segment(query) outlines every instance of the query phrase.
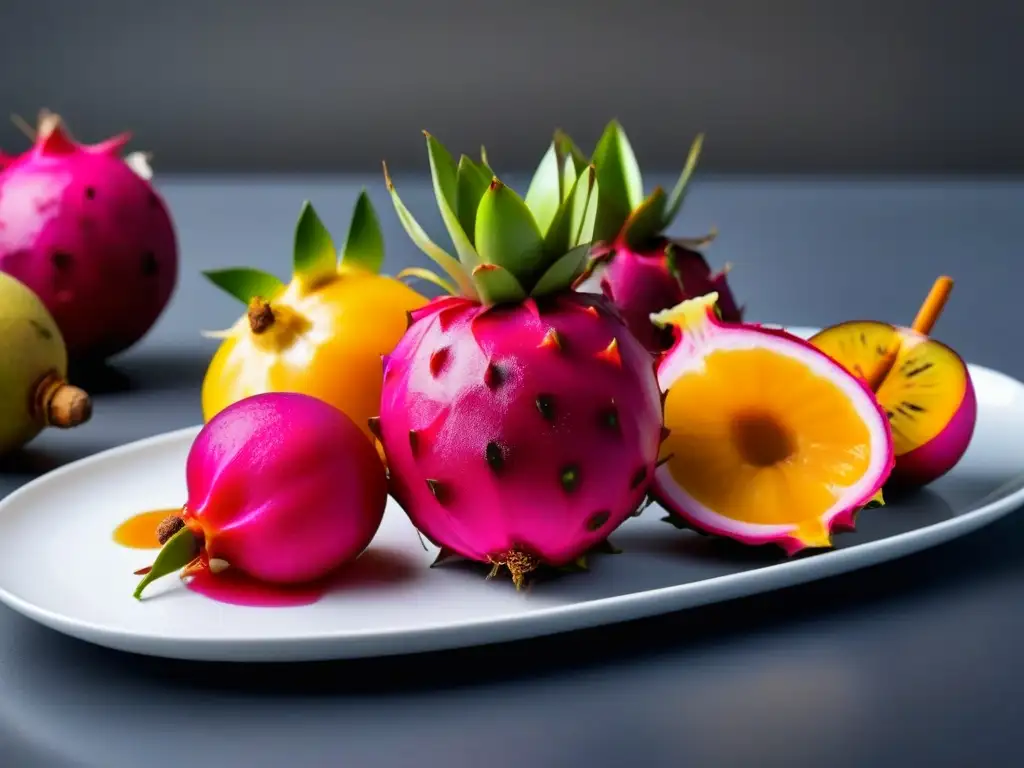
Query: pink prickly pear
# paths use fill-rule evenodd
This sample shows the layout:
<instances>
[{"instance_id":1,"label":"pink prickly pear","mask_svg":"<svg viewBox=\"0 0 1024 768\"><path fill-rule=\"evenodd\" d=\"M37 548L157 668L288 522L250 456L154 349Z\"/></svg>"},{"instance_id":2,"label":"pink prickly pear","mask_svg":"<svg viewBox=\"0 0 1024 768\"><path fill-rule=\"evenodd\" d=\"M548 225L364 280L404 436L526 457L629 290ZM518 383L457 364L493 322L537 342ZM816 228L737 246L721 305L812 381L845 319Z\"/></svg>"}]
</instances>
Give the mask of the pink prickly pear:
<instances>
[{"instance_id":1,"label":"pink prickly pear","mask_svg":"<svg viewBox=\"0 0 1024 768\"><path fill-rule=\"evenodd\" d=\"M564 164L551 147L525 200L495 177L487 165L463 156L458 164L441 144L428 135L427 140L438 203L461 261L446 254L423 233L386 179L398 215L411 238L448 273L455 285L433 278L454 293L411 313L411 327L386 361L380 416L372 425L388 458L392 493L417 527L446 553L508 569L517 587L538 566L569 566L602 542L641 505L653 475L661 440L661 401L651 357L604 298L571 291L571 283L584 267L595 200L593 167Z\"/></svg>"},{"instance_id":2,"label":"pink prickly pear","mask_svg":"<svg viewBox=\"0 0 1024 768\"><path fill-rule=\"evenodd\" d=\"M131 137L126 133L92 145L79 144L68 134L57 115L42 113L33 147L16 157L0 156L0 269L26 284L38 295L54 317L65 340L71 361L100 361L132 346L150 330L171 298L177 281L178 259L176 234L165 203L150 184L148 165L140 152L122 158L122 150Z\"/></svg>"},{"instance_id":3,"label":"pink prickly pear","mask_svg":"<svg viewBox=\"0 0 1024 768\"><path fill-rule=\"evenodd\" d=\"M631 331L655 354L671 345L670 336L651 322L650 315L677 305L685 300L715 292L719 295L718 310L725 322L742 322L744 311L737 305L727 281L728 266L713 274L700 249L715 238L714 231L703 238L670 238L663 233L679 212L703 143L703 136L698 136L692 146L684 171L670 195L659 187L644 198L641 172L625 133L616 120L608 124L593 154L600 192L600 200L595 222L594 243L589 264L577 286L597 271L601 291L619 309ZM579 153L571 139L559 131L555 141L564 144L566 152Z\"/></svg>"},{"instance_id":4,"label":"pink prickly pear","mask_svg":"<svg viewBox=\"0 0 1024 768\"><path fill-rule=\"evenodd\" d=\"M381 523L387 499L385 471L376 451L357 426L339 410L313 396L296 393L267 393L245 398L224 409L205 425L190 449L185 470L189 497L180 514L163 521L157 534L164 547L134 593L137 598L153 580L185 567L184 576L195 569L232 567L259 581L276 584L294 584L315 581L358 556L370 543Z\"/></svg>"}]
</instances>

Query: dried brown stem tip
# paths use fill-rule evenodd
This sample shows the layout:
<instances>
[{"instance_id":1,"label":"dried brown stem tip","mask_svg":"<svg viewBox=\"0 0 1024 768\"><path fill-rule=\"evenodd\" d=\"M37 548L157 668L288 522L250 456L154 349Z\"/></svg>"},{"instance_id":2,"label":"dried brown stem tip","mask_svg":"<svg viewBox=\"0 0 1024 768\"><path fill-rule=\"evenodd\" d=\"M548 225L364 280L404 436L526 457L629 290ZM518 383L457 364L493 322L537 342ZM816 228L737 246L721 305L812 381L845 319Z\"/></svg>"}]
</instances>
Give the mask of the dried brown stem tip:
<instances>
[{"instance_id":1,"label":"dried brown stem tip","mask_svg":"<svg viewBox=\"0 0 1024 768\"><path fill-rule=\"evenodd\" d=\"M169 539L184 527L184 521L179 515L171 515L162 520L157 529L157 538L161 546L165 544Z\"/></svg>"},{"instance_id":2,"label":"dried brown stem tip","mask_svg":"<svg viewBox=\"0 0 1024 768\"><path fill-rule=\"evenodd\" d=\"M254 297L249 305L247 315L252 333L257 334L263 333L273 325L275 318L273 311L269 303L264 299L260 297Z\"/></svg>"},{"instance_id":3,"label":"dried brown stem tip","mask_svg":"<svg viewBox=\"0 0 1024 768\"><path fill-rule=\"evenodd\" d=\"M32 408L37 418L41 418L46 425L61 428L70 428L78 426L88 421L92 414L92 404L89 395L83 390L69 384L54 372L43 378L35 388L32 399Z\"/></svg>"}]
</instances>

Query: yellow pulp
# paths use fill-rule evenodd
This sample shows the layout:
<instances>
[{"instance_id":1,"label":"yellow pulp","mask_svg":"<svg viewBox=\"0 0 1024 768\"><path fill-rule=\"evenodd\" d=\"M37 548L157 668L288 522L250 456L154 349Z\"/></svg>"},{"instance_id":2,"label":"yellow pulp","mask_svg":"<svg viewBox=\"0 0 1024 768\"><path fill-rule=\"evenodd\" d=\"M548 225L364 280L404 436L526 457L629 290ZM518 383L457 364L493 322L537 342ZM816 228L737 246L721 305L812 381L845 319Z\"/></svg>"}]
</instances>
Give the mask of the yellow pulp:
<instances>
[{"instance_id":1,"label":"yellow pulp","mask_svg":"<svg viewBox=\"0 0 1024 768\"><path fill-rule=\"evenodd\" d=\"M885 323L873 322L849 322L825 329L809 341L856 375L863 376L874 367L893 343L897 332L904 334L904 341L890 373L883 381L876 394L887 414L893 435L894 451L897 456L904 454L935 438L954 415L962 400L967 384L967 374L960 360L948 347L926 338L920 338Z\"/></svg>"},{"instance_id":2,"label":"yellow pulp","mask_svg":"<svg viewBox=\"0 0 1024 768\"><path fill-rule=\"evenodd\" d=\"M203 382L202 397L203 416L206 422L228 405L255 394L274 391L301 392L321 399L344 411L372 441L367 424L370 417L378 415L382 384L382 356L392 351L407 328L407 312L425 305L429 300L394 278L343 267L336 278L309 291L294 279L281 294L270 301L275 320L264 333L254 334L245 315L238 321L214 355Z\"/></svg>"},{"instance_id":3,"label":"yellow pulp","mask_svg":"<svg viewBox=\"0 0 1024 768\"><path fill-rule=\"evenodd\" d=\"M685 374L671 386L665 403L665 425L671 432L662 449L662 456L672 455L666 465L675 481L702 505L725 517L742 522L769 525L794 523L805 540L828 542L820 518L869 468L871 461L870 431L864 419L844 392L834 382L810 370L804 362L773 348L712 351L704 360L704 369Z\"/></svg>"}]
</instances>

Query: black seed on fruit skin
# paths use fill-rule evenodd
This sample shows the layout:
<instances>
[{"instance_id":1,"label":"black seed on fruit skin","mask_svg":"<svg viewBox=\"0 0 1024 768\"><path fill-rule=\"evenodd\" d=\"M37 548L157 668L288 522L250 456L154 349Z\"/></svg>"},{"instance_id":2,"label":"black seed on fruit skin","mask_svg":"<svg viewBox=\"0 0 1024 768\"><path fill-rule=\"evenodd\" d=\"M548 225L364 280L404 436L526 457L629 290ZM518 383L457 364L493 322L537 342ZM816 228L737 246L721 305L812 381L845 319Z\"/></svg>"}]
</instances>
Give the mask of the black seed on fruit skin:
<instances>
[{"instance_id":1,"label":"black seed on fruit skin","mask_svg":"<svg viewBox=\"0 0 1024 768\"><path fill-rule=\"evenodd\" d=\"M142 255L142 273L146 276L152 276L157 274L158 270L158 263L154 253L149 250Z\"/></svg>"},{"instance_id":2,"label":"black seed on fruit skin","mask_svg":"<svg viewBox=\"0 0 1024 768\"><path fill-rule=\"evenodd\" d=\"M537 396L535 404L539 413L545 420L550 422L554 420L555 416L554 409L554 401L552 396L543 394Z\"/></svg>"},{"instance_id":3,"label":"black seed on fruit skin","mask_svg":"<svg viewBox=\"0 0 1024 768\"><path fill-rule=\"evenodd\" d=\"M434 497L438 502L444 504L446 497L446 491L445 486L441 484L438 480L432 479L427 479L426 482L428 488Z\"/></svg>"},{"instance_id":4,"label":"black seed on fruit skin","mask_svg":"<svg viewBox=\"0 0 1024 768\"><path fill-rule=\"evenodd\" d=\"M601 528L610 519L610 512L602 510L594 514L587 520L586 525L587 531L594 532Z\"/></svg>"},{"instance_id":5,"label":"black seed on fruit skin","mask_svg":"<svg viewBox=\"0 0 1024 768\"><path fill-rule=\"evenodd\" d=\"M416 456L419 448L419 433L415 430L410 430L408 435L410 447L413 456Z\"/></svg>"},{"instance_id":6,"label":"black seed on fruit skin","mask_svg":"<svg viewBox=\"0 0 1024 768\"><path fill-rule=\"evenodd\" d=\"M486 447L485 452L485 458L490 468L496 472L503 468L505 461L504 453L500 445L495 442L489 442Z\"/></svg>"},{"instance_id":7,"label":"black seed on fruit skin","mask_svg":"<svg viewBox=\"0 0 1024 768\"><path fill-rule=\"evenodd\" d=\"M915 412L921 413L926 412L927 409L925 407L912 403L903 401L902 405L907 408Z\"/></svg>"},{"instance_id":8,"label":"black seed on fruit skin","mask_svg":"<svg viewBox=\"0 0 1024 768\"><path fill-rule=\"evenodd\" d=\"M863 331L860 334L860 341L863 346L867 346L867 342L866 335Z\"/></svg>"},{"instance_id":9,"label":"black seed on fruit skin","mask_svg":"<svg viewBox=\"0 0 1024 768\"><path fill-rule=\"evenodd\" d=\"M608 429L617 430L619 425L619 419L617 410L613 401L610 407L604 410L600 415L600 424Z\"/></svg>"},{"instance_id":10,"label":"black seed on fruit skin","mask_svg":"<svg viewBox=\"0 0 1024 768\"><path fill-rule=\"evenodd\" d=\"M489 389L494 390L502 384L504 379L502 371L495 363L489 363L485 371L484 380L485 384Z\"/></svg>"},{"instance_id":11,"label":"black seed on fruit skin","mask_svg":"<svg viewBox=\"0 0 1024 768\"><path fill-rule=\"evenodd\" d=\"M377 439L381 439L381 433L380 416L369 417L367 422L369 430Z\"/></svg>"},{"instance_id":12,"label":"black seed on fruit skin","mask_svg":"<svg viewBox=\"0 0 1024 768\"><path fill-rule=\"evenodd\" d=\"M574 465L570 465L563 468L560 473L560 479L563 489L568 492L574 491L578 488L580 481L580 475L579 468Z\"/></svg>"},{"instance_id":13,"label":"black seed on fruit skin","mask_svg":"<svg viewBox=\"0 0 1024 768\"><path fill-rule=\"evenodd\" d=\"M911 378L920 374L928 370L933 367L933 363L928 362L912 370L905 374L906 378Z\"/></svg>"},{"instance_id":14,"label":"black seed on fruit skin","mask_svg":"<svg viewBox=\"0 0 1024 768\"><path fill-rule=\"evenodd\" d=\"M888 351L884 346L878 345L876 348L876 352L879 356L883 356L887 355Z\"/></svg>"},{"instance_id":15,"label":"black seed on fruit skin","mask_svg":"<svg viewBox=\"0 0 1024 768\"><path fill-rule=\"evenodd\" d=\"M86 199L91 200L95 199L95 195L96 193L95 188L90 186L85 188L84 192Z\"/></svg>"},{"instance_id":16,"label":"black seed on fruit skin","mask_svg":"<svg viewBox=\"0 0 1024 768\"><path fill-rule=\"evenodd\" d=\"M897 406L897 410L900 414L909 419L913 420L915 418L909 414L902 406Z\"/></svg>"},{"instance_id":17,"label":"black seed on fruit skin","mask_svg":"<svg viewBox=\"0 0 1024 768\"><path fill-rule=\"evenodd\" d=\"M54 267L59 270L63 270L71 267L73 259L70 253L58 251L52 254L51 259Z\"/></svg>"},{"instance_id":18,"label":"black seed on fruit skin","mask_svg":"<svg viewBox=\"0 0 1024 768\"><path fill-rule=\"evenodd\" d=\"M646 467L640 467L634 474L630 482L630 487L632 491L641 486L646 479L647 475L647 471Z\"/></svg>"}]
</instances>

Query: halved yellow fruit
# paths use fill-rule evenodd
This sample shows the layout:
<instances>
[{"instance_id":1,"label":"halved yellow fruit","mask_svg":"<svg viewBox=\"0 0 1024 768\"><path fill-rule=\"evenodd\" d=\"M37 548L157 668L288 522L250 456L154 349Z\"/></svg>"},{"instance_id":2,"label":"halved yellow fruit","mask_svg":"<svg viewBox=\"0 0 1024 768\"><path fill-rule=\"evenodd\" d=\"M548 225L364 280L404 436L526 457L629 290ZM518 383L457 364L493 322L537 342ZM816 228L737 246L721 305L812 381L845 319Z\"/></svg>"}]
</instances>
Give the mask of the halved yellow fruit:
<instances>
[{"instance_id":1,"label":"halved yellow fruit","mask_svg":"<svg viewBox=\"0 0 1024 768\"><path fill-rule=\"evenodd\" d=\"M714 310L717 294L709 294L652 317L660 325L676 326L676 342L659 363L659 382L665 394L665 424L670 433L662 448L662 464L655 475L654 492L663 507L692 528L751 544L775 543L791 554L808 547L830 547L833 531L853 528L856 511L873 501L881 502L880 490L893 466L892 441L887 421L870 390L835 361L800 338L785 332L751 325L721 323Z\"/></svg>"}]
</instances>

